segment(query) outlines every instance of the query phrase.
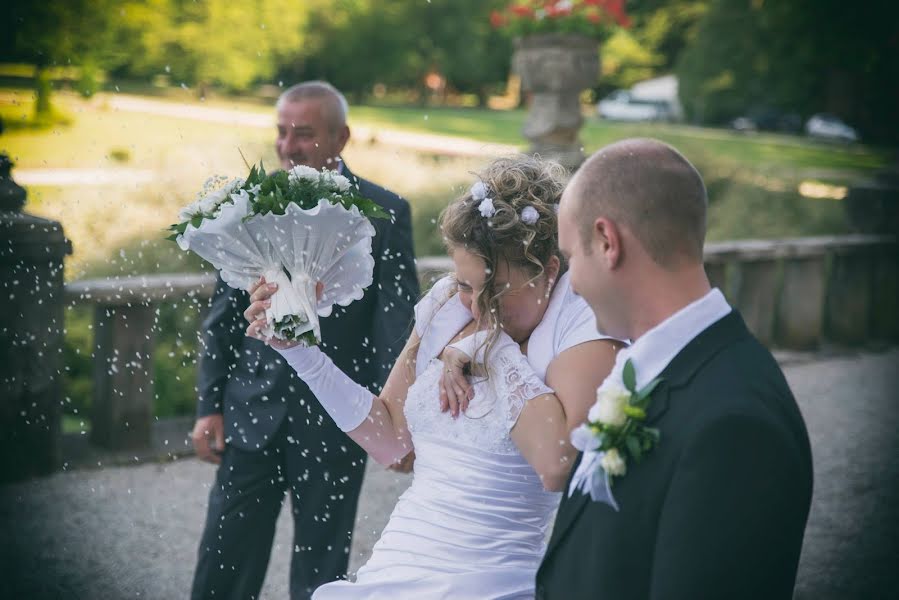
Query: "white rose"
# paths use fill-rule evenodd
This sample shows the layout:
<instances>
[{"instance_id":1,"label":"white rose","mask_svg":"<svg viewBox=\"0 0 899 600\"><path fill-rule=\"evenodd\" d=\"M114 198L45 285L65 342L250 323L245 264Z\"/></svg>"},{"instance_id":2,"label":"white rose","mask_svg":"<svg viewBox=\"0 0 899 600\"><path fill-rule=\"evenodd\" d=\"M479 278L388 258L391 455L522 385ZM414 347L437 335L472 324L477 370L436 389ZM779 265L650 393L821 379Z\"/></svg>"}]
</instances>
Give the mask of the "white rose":
<instances>
[{"instance_id":1,"label":"white rose","mask_svg":"<svg viewBox=\"0 0 899 600\"><path fill-rule=\"evenodd\" d=\"M590 415L591 420L599 421L605 424L616 426L624 425L627 417L624 410L631 396L630 392L619 386L614 385L606 387L600 387L597 391L597 402L591 410Z\"/></svg>"},{"instance_id":2,"label":"white rose","mask_svg":"<svg viewBox=\"0 0 899 600\"><path fill-rule=\"evenodd\" d=\"M350 181L345 177L338 174L333 176L333 182L339 191L343 193L350 189Z\"/></svg>"},{"instance_id":3,"label":"white rose","mask_svg":"<svg viewBox=\"0 0 899 600\"><path fill-rule=\"evenodd\" d=\"M595 450L599 447L599 441L593 431L587 426L587 425L583 424L571 431L570 437L572 445L577 449L585 452Z\"/></svg>"},{"instance_id":4,"label":"white rose","mask_svg":"<svg viewBox=\"0 0 899 600\"><path fill-rule=\"evenodd\" d=\"M317 181L320 175L320 172L312 168L305 165L295 165L289 172L289 180L301 180L303 179L313 181Z\"/></svg>"},{"instance_id":5,"label":"white rose","mask_svg":"<svg viewBox=\"0 0 899 600\"><path fill-rule=\"evenodd\" d=\"M603 469L611 476L622 476L626 474L626 464L623 458L620 454L617 449L613 448L603 453L600 463Z\"/></svg>"}]
</instances>

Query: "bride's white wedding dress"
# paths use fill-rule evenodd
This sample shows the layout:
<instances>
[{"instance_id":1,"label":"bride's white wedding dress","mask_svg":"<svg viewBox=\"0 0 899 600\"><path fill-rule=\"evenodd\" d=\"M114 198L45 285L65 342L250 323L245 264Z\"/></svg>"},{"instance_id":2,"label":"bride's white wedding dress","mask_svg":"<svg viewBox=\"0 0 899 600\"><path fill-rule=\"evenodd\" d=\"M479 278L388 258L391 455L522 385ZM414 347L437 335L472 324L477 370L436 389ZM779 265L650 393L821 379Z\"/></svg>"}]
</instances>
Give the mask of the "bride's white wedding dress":
<instances>
[{"instance_id":1,"label":"bride's white wedding dress","mask_svg":"<svg viewBox=\"0 0 899 600\"><path fill-rule=\"evenodd\" d=\"M504 599L533 598L535 573L544 552L544 539L560 495L545 491L534 469L525 461L508 435L525 401L547 391L527 385L517 386L522 381L514 365L505 364L492 372L489 382L475 383L475 396L466 414L455 419L439 411L438 384L443 363L435 358L409 389L405 411L416 454L414 477L411 487L401 496L367 564L358 571L355 583L335 582L317 589L314 600L357 598L401 600L407 598L435 599L440 598Z\"/></svg>"},{"instance_id":2,"label":"bride's white wedding dress","mask_svg":"<svg viewBox=\"0 0 899 600\"><path fill-rule=\"evenodd\" d=\"M509 434L527 400L550 391L540 380L552 356L575 344L604 337L597 333L588 306L571 293L565 276L547 309L546 325L532 334L529 356L509 353L489 357L490 379L474 383L475 395L466 413L455 419L448 413L440 413L438 385L443 362L436 358L444 346L472 317L456 298L439 298L449 286L447 279L438 283L416 308L416 330L421 338L415 382L409 388L404 411L416 454L413 483L399 500L368 562L358 571L355 582L341 581L326 584L316 591L312 600L499 599L533 599L536 572L545 549L545 538L561 494L545 491L537 474L519 452Z\"/></svg>"}]
</instances>

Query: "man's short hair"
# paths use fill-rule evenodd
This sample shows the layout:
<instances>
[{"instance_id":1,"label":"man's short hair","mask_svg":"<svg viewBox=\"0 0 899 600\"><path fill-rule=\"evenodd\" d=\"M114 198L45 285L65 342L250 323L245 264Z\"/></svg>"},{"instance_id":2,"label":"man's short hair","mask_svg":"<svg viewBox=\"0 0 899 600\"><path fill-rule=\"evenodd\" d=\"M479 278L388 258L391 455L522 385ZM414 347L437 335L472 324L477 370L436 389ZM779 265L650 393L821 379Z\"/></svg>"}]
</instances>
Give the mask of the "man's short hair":
<instances>
[{"instance_id":1,"label":"man's short hair","mask_svg":"<svg viewBox=\"0 0 899 600\"><path fill-rule=\"evenodd\" d=\"M706 227L707 193L701 176L693 165L673 147L656 140L645 138L631 138L609 145L594 153L579 169L572 183L577 217L580 222L583 242L589 246L595 221L602 216L625 226L633 233L656 263L665 268L674 268L685 261L702 262Z\"/></svg>"},{"instance_id":2,"label":"man's short hair","mask_svg":"<svg viewBox=\"0 0 899 600\"><path fill-rule=\"evenodd\" d=\"M304 82L291 86L280 95L276 104L276 110L280 110L285 104L310 99L325 100L328 122L332 133L336 133L346 125L349 107L347 101L343 94L332 85L324 81L315 80Z\"/></svg>"}]
</instances>

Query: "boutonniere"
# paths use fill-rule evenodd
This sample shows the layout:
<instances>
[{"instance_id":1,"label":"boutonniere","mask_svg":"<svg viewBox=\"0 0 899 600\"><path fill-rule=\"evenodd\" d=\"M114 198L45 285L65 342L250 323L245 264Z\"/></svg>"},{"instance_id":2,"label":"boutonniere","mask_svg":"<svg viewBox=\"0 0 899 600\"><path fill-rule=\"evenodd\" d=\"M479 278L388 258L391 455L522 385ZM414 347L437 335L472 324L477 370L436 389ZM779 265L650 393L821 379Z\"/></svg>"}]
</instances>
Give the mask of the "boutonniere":
<instances>
[{"instance_id":1,"label":"boutonniere","mask_svg":"<svg viewBox=\"0 0 899 600\"><path fill-rule=\"evenodd\" d=\"M605 502L618 511L617 504L611 494L612 478L625 476L629 458L638 462L659 443L660 435L659 430L644 425L652 392L663 379L657 377L638 391L636 384L636 371L631 359L627 359L623 368L621 384L607 380L597 391L597 401L589 412L587 422L575 429L571 435L572 444L584 453L581 463L571 482L569 496L578 488L590 493L592 500Z\"/></svg>"}]
</instances>

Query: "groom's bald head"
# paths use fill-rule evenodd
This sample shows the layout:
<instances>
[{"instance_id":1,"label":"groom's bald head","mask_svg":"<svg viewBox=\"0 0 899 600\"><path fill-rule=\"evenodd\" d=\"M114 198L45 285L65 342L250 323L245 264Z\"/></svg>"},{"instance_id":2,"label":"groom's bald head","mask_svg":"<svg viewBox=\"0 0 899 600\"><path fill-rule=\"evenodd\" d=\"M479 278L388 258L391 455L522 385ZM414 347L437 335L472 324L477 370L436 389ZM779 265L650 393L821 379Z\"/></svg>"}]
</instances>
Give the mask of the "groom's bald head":
<instances>
[{"instance_id":1,"label":"groom's bald head","mask_svg":"<svg viewBox=\"0 0 899 600\"><path fill-rule=\"evenodd\" d=\"M707 194L701 176L689 161L673 148L659 141L643 138L625 140L606 146L591 156L577 171L566 192L573 202L574 213L581 228L581 236L588 249L596 219L604 217L628 228L655 262L664 268L675 268L687 262L702 262L706 225Z\"/></svg>"}]
</instances>

